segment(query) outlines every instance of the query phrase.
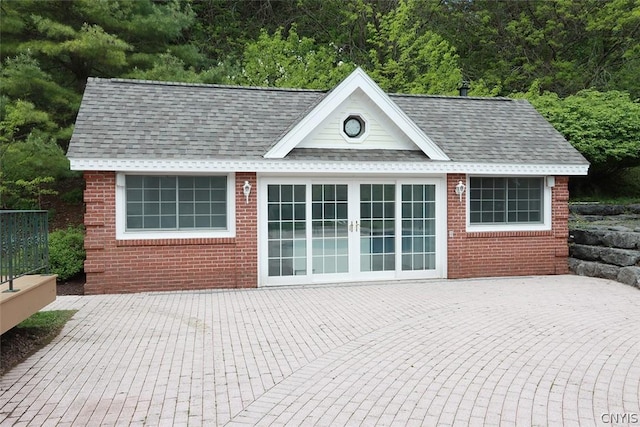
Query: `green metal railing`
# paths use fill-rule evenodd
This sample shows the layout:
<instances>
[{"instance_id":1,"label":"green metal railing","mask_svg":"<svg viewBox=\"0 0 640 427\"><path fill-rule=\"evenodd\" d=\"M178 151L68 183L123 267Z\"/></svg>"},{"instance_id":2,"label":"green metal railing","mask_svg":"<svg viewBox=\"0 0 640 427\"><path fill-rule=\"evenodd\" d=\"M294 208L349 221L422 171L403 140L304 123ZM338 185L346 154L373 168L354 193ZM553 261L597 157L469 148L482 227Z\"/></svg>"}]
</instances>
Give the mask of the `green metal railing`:
<instances>
[{"instance_id":1,"label":"green metal railing","mask_svg":"<svg viewBox=\"0 0 640 427\"><path fill-rule=\"evenodd\" d=\"M0 284L9 283L9 290L4 292L13 292L18 291L12 287L14 279L22 276L39 272L48 273L49 267L48 236L48 212L31 210L20 211L14 210L0 210Z\"/></svg>"}]
</instances>

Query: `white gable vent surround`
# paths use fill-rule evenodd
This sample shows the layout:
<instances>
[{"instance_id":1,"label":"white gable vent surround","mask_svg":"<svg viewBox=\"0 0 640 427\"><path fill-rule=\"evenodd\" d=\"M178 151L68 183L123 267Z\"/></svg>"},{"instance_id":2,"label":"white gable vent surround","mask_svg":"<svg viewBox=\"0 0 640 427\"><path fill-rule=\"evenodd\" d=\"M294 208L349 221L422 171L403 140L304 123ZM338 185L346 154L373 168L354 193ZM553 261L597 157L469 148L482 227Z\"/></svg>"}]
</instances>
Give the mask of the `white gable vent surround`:
<instances>
[{"instance_id":1,"label":"white gable vent surround","mask_svg":"<svg viewBox=\"0 0 640 427\"><path fill-rule=\"evenodd\" d=\"M370 129L370 124L363 114L359 113L348 113L340 122L340 133L347 143L362 143L368 136Z\"/></svg>"}]
</instances>

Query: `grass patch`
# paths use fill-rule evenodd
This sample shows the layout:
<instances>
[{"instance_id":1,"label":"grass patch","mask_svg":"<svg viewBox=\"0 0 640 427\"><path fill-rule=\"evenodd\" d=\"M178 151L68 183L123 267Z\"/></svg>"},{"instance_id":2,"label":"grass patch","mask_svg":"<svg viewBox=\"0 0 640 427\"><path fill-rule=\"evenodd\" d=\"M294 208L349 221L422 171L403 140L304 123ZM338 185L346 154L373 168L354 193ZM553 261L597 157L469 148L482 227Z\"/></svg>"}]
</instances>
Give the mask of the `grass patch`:
<instances>
[{"instance_id":1,"label":"grass patch","mask_svg":"<svg viewBox=\"0 0 640 427\"><path fill-rule=\"evenodd\" d=\"M3 375L19 363L52 341L54 337L58 335L66 323L78 310L58 310L56 311L43 311L36 313L13 328L9 330L0 336L0 376Z\"/></svg>"}]
</instances>

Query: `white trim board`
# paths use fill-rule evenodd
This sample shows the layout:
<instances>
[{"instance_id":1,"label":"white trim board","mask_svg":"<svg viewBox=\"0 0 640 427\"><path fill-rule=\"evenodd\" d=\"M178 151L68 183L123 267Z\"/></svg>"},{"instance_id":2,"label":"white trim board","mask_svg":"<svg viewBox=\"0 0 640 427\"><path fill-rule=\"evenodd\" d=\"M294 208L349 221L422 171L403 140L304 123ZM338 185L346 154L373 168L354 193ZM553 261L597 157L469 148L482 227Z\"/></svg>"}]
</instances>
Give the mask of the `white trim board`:
<instances>
[{"instance_id":1,"label":"white trim board","mask_svg":"<svg viewBox=\"0 0 640 427\"><path fill-rule=\"evenodd\" d=\"M455 173L521 176L536 175L578 176L587 174L589 164L530 164L508 163L479 163L442 161L404 162L310 161L282 160L238 160L234 159L224 160L180 159L114 159L71 158L70 162L72 170L97 171L176 173L247 172L270 173L308 173L391 174Z\"/></svg>"}]
</instances>

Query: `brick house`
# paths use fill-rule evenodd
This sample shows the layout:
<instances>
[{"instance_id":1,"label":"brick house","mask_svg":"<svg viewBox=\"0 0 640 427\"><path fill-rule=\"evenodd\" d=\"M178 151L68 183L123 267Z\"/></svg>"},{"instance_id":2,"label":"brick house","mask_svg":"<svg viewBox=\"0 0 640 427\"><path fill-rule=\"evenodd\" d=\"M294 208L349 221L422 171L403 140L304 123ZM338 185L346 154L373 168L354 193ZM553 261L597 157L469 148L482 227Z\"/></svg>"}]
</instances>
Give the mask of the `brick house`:
<instances>
[{"instance_id":1,"label":"brick house","mask_svg":"<svg viewBox=\"0 0 640 427\"><path fill-rule=\"evenodd\" d=\"M222 86L94 78L88 81L68 153L72 169L85 171L86 293L243 287L418 278L446 278L567 273L568 176L587 174L588 163L526 100L386 94L359 68L331 91L323 91Z\"/></svg>"}]
</instances>

